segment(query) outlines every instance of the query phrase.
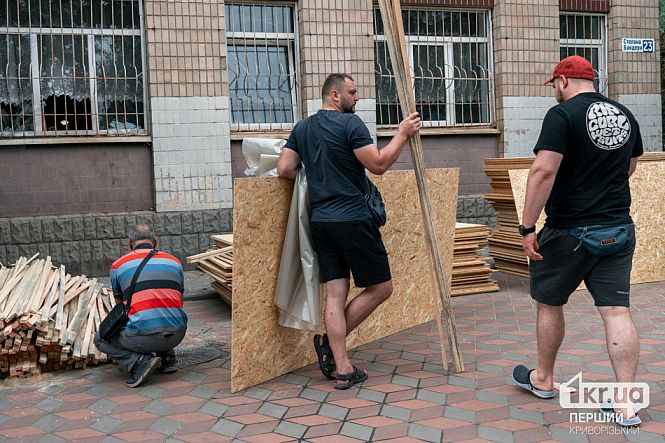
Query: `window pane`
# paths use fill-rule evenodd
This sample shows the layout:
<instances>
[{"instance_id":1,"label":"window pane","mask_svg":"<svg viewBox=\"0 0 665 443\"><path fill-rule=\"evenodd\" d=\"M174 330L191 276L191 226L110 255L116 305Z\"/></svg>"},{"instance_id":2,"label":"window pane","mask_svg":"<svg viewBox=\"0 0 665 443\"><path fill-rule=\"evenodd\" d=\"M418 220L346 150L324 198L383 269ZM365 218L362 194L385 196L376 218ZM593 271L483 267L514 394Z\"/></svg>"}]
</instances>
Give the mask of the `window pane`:
<instances>
[{"instance_id":1,"label":"window pane","mask_svg":"<svg viewBox=\"0 0 665 443\"><path fill-rule=\"evenodd\" d=\"M229 87L233 123L287 123L293 121L293 111L292 92L294 85L294 78L289 61L289 46L256 45L252 46L229 45L228 49L229 79Z\"/></svg>"},{"instance_id":2,"label":"window pane","mask_svg":"<svg viewBox=\"0 0 665 443\"><path fill-rule=\"evenodd\" d=\"M77 130L84 130L91 129L90 106L89 76L87 63L88 55L86 37L82 36L60 35L39 35L39 40L41 75L40 82L41 96L44 101L43 117L44 121L44 129L48 131Z\"/></svg>"},{"instance_id":3,"label":"window pane","mask_svg":"<svg viewBox=\"0 0 665 443\"><path fill-rule=\"evenodd\" d=\"M595 47L568 47L562 46L560 49L560 53L561 59L573 55L578 55L587 59L592 65L595 75L594 86L597 91L604 91L604 83L605 79L600 78L600 71L599 48Z\"/></svg>"},{"instance_id":4,"label":"window pane","mask_svg":"<svg viewBox=\"0 0 665 443\"><path fill-rule=\"evenodd\" d=\"M127 133L144 127L143 102L143 72L141 56L141 40L137 37L104 36L95 38L95 51L97 100L99 129L118 133Z\"/></svg>"},{"instance_id":5,"label":"window pane","mask_svg":"<svg viewBox=\"0 0 665 443\"><path fill-rule=\"evenodd\" d=\"M439 121L441 122L446 120L446 95L444 46L417 45L413 47L414 90L417 107L424 121Z\"/></svg>"},{"instance_id":6,"label":"window pane","mask_svg":"<svg viewBox=\"0 0 665 443\"><path fill-rule=\"evenodd\" d=\"M377 100L377 123L381 126L398 124L401 119L401 112L398 105L397 93L394 75L392 71L387 45L385 42L377 42L375 49L375 76Z\"/></svg>"},{"instance_id":7,"label":"window pane","mask_svg":"<svg viewBox=\"0 0 665 443\"><path fill-rule=\"evenodd\" d=\"M490 89L490 77L487 59L487 43L458 43L454 45L456 119L457 123L489 123Z\"/></svg>"},{"instance_id":8,"label":"window pane","mask_svg":"<svg viewBox=\"0 0 665 443\"><path fill-rule=\"evenodd\" d=\"M375 35L384 35L384 28L380 11L377 7L374 10L374 21Z\"/></svg>"},{"instance_id":9,"label":"window pane","mask_svg":"<svg viewBox=\"0 0 665 443\"><path fill-rule=\"evenodd\" d=\"M29 35L0 35L0 86L0 136L7 136L21 135L22 132L34 130L31 83L30 82L30 50Z\"/></svg>"}]
</instances>

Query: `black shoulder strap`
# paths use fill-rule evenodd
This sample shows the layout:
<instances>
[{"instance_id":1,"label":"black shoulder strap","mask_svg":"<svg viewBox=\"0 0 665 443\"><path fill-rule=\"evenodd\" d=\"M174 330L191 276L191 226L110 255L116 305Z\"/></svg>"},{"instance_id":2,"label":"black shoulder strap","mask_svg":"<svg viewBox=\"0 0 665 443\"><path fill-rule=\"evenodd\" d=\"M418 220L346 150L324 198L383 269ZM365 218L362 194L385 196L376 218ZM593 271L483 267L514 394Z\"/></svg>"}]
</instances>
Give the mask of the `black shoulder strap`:
<instances>
[{"instance_id":1,"label":"black shoulder strap","mask_svg":"<svg viewBox=\"0 0 665 443\"><path fill-rule=\"evenodd\" d=\"M139 265L134 274L128 291L129 296L127 297L126 311L130 310L132 298L139 275L150 258L155 255L159 251L152 249L146 256Z\"/></svg>"},{"instance_id":2,"label":"black shoulder strap","mask_svg":"<svg viewBox=\"0 0 665 443\"><path fill-rule=\"evenodd\" d=\"M327 144L324 139L319 128L317 114L315 114L310 117L312 121L312 125L313 129L321 147L324 154L327 159L338 173L342 175L344 178L355 186L366 199L367 196L367 191L361 188L362 187L343 172L343 169L338 159L333 156L329 151Z\"/></svg>"}]
</instances>

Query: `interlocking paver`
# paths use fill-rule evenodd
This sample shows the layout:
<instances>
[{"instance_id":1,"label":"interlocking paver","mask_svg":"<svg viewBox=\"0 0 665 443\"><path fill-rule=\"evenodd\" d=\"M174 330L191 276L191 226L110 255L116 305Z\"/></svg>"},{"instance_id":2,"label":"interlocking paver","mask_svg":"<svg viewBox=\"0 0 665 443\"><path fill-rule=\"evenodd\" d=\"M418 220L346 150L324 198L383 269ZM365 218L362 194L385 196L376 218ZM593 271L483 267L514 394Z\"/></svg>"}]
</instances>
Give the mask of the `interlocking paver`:
<instances>
[{"instance_id":1,"label":"interlocking paver","mask_svg":"<svg viewBox=\"0 0 665 443\"><path fill-rule=\"evenodd\" d=\"M308 428L309 427L302 424L286 421L282 421L275 427L275 432L295 438L300 438L304 435Z\"/></svg>"},{"instance_id":2,"label":"interlocking paver","mask_svg":"<svg viewBox=\"0 0 665 443\"><path fill-rule=\"evenodd\" d=\"M350 422L345 422L340 430L340 434L346 436L357 439L361 441L369 441L372 435L373 431L372 427L362 425Z\"/></svg>"},{"instance_id":3,"label":"interlocking paver","mask_svg":"<svg viewBox=\"0 0 665 443\"><path fill-rule=\"evenodd\" d=\"M409 425L407 433L408 436L421 440L429 442L441 442L442 434L441 430L436 428L416 423L413 423Z\"/></svg>"},{"instance_id":4,"label":"interlocking paver","mask_svg":"<svg viewBox=\"0 0 665 443\"><path fill-rule=\"evenodd\" d=\"M511 368L521 362L533 368L538 356L535 340L535 303L527 296L528 281L495 273L503 288L499 293L457 297L453 301L466 373L458 374L442 367L436 324L430 322L351 350L353 362L368 370L371 378L359 386L338 392L314 364L235 394L231 394L228 348L221 358L200 364L183 362L179 371L171 375L155 374L146 386L134 390L124 387L125 376L115 365L104 365L84 370L55 373L51 379L5 383L0 394L0 441L69 441L80 436L83 441L157 441L174 443L292 441L320 442L369 441L458 441L478 439L523 442L553 440L611 443L618 441L665 442L665 326L665 313L652 309L665 303L665 283L633 286L633 314L643 342L638 378L651 386L651 406L640 413L644 421L639 434L595 436L574 431L569 410L562 409L557 400L539 400L510 383ZM603 326L587 292L578 292L566 308L567 333L555 371L555 381L563 382L583 370L585 381L614 381L605 346ZM189 316L192 323L229 317L227 307L218 300L197 301ZM226 338L221 347L229 346L227 333Z\"/></svg>"}]
</instances>

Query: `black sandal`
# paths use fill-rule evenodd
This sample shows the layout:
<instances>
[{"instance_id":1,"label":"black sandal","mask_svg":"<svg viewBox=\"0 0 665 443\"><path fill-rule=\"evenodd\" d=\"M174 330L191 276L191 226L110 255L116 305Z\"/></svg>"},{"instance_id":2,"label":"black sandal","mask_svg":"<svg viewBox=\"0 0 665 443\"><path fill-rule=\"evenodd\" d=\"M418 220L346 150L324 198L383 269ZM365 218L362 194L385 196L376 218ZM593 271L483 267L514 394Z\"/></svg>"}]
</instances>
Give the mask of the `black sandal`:
<instances>
[{"instance_id":1,"label":"black sandal","mask_svg":"<svg viewBox=\"0 0 665 443\"><path fill-rule=\"evenodd\" d=\"M318 360L319 367L323 375L329 380L335 380L332 374L336 369L336 366L333 361L334 356L330 348L327 334L322 335L316 334L314 337L314 345Z\"/></svg>"},{"instance_id":2,"label":"black sandal","mask_svg":"<svg viewBox=\"0 0 665 443\"><path fill-rule=\"evenodd\" d=\"M346 381L346 383L338 383L334 384L334 388L338 390L345 390L351 387L356 384L367 380L368 376L367 372L358 368L353 365L353 372L345 374L337 374L335 379L341 381Z\"/></svg>"}]
</instances>

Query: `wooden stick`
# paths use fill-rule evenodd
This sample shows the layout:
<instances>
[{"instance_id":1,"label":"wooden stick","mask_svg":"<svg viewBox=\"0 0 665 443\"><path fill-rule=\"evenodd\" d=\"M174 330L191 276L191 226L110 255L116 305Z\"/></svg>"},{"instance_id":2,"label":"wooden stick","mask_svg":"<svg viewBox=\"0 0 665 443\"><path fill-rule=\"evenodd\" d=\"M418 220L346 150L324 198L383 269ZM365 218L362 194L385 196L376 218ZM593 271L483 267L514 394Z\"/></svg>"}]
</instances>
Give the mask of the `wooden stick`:
<instances>
[{"instance_id":1,"label":"wooden stick","mask_svg":"<svg viewBox=\"0 0 665 443\"><path fill-rule=\"evenodd\" d=\"M234 246L230 246L220 249L215 249L205 252L187 257L187 263L195 263L203 259L225 253L232 250Z\"/></svg>"},{"instance_id":2,"label":"wooden stick","mask_svg":"<svg viewBox=\"0 0 665 443\"><path fill-rule=\"evenodd\" d=\"M48 321L50 313L50 309L58 287L62 276L62 266L60 272L55 272L53 282L50 288L50 290L42 308L41 313L41 322L44 323Z\"/></svg>"},{"instance_id":3,"label":"wooden stick","mask_svg":"<svg viewBox=\"0 0 665 443\"><path fill-rule=\"evenodd\" d=\"M63 313L65 293L65 270L64 265L61 265L60 270L60 288L56 310L55 331L60 332L62 328ZM49 315L51 315L51 311L49 309Z\"/></svg>"},{"instance_id":4,"label":"wooden stick","mask_svg":"<svg viewBox=\"0 0 665 443\"><path fill-rule=\"evenodd\" d=\"M97 279L93 279L87 293L79 303L75 314L70 324L68 325L67 332L64 339L59 342L63 346L68 343L74 343L75 339L80 335L82 325L87 316L90 305L90 301L95 293L102 289L97 286Z\"/></svg>"},{"instance_id":5,"label":"wooden stick","mask_svg":"<svg viewBox=\"0 0 665 443\"><path fill-rule=\"evenodd\" d=\"M417 134L409 139L417 184L426 236L428 242L431 262L436 279L439 295L436 302L443 309L436 313L442 312L448 329L448 339L453 361L457 372L464 372L463 360L459 347L454 314L448 289L448 279L446 275L434 226L428 186L426 178L424 157L420 135ZM393 68L402 115L406 117L416 111L416 104L412 86L399 0L379 0L386 38ZM437 324L442 347L442 362L446 365L443 328L439 320Z\"/></svg>"}]
</instances>

